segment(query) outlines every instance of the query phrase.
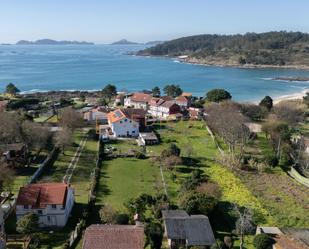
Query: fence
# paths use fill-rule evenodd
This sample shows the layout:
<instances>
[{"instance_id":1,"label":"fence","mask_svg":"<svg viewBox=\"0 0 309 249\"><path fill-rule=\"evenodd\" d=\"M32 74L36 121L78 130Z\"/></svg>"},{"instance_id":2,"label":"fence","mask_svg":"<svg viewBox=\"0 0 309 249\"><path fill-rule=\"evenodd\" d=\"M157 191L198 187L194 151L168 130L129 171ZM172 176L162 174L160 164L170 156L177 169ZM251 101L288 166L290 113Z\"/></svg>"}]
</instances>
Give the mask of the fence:
<instances>
[{"instance_id":1,"label":"fence","mask_svg":"<svg viewBox=\"0 0 309 249\"><path fill-rule=\"evenodd\" d=\"M39 167L36 171L30 178L28 183L30 184L36 182L36 181L40 176L41 175L43 170L55 160L55 158L58 153L58 148L54 148L52 151L44 161Z\"/></svg>"},{"instance_id":2,"label":"fence","mask_svg":"<svg viewBox=\"0 0 309 249\"><path fill-rule=\"evenodd\" d=\"M96 165L93 171L90 176L90 185L88 196L88 206L86 212L89 212L89 209L95 204L96 196L96 191L98 180L100 173L101 165L103 157L104 147L104 145L99 139L98 144L98 152L97 156ZM73 248L77 241L80 237L86 225L86 221L85 220L81 220L76 226L74 230L70 235L67 248Z\"/></svg>"},{"instance_id":3,"label":"fence","mask_svg":"<svg viewBox=\"0 0 309 249\"><path fill-rule=\"evenodd\" d=\"M291 169L288 173L290 176L303 185L306 185L304 186L309 187L309 178L307 178L303 176L293 167L291 167Z\"/></svg>"}]
</instances>

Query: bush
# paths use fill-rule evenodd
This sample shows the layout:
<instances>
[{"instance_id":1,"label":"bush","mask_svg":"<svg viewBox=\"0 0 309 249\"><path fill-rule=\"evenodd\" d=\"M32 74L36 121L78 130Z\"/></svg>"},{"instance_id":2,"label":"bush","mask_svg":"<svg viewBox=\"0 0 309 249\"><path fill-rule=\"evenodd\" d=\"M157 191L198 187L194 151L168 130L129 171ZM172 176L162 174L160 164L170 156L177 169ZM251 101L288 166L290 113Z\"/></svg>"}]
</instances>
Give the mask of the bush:
<instances>
[{"instance_id":1,"label":"bush","mask_svg":"<svg viewBox=\"0 0 309 249\"><path fill-rule=\"evenodd\" d=\"M22 234L30 234L36 231L37 231L39 218L36 214L32 213L28 213L18 220L16 226L17 224L16 231Z\"/></svg>"},{"instance_id":2,"label":"bush","mask_svg":"<svg viewBox=\"0 0 309 249\"><path fill-rule=\"evenodd\" d=\"M279 162L278 158L274 155L267 155L266 157L265 155L264 161L268 166L273 167L277 166Z\"/></svg>"},{"instance_id":3,"label":"bush","mask_svg":"<svg viewBox=\"0 0 309 249\"><path fill-rule=\"evenodd\" d=\"M117 214L115 217L115 223L121 225L128 225L129 223L129 215L125 213L119 213L121 214Z\"/></svg>"},{"instance_id":4,"label":"bush","mask_svg":"<svg viewBox=\"0 0 309 249\"><path fill-rule=\"evenodd\" d=\"M187 213L192 214L200 214L207 215L211 213L216 206L218 202L216 198L209 196L203 193L192 192L188 192L190 193L185 194L181 197L180 204L181 208L184 209Z\"/></svg>"},{"instance_id":5,"label":"bush","mask_svg":"<svg viewBox=\"0 0 309 249\"><path fill-rule=\"evenodd\" d=\"M273 239L271 238L266 234L259 234L255 236L253 241L253 245L254 245L256 249L270 249L272 248L272 244L274 243Z\"/></svg>"},{"instance_id":6,"label":"bush","mask_svg":"<svg viewBox=\"0 0 309 249\"><path fill-rule=\"evenodd\" d=\"M172 143L170 144L169 144L168 148L162 151L161 156L165 158L166 157L175 156L179 157L180 155L181 150L180 149L176 144Z\"/></svg>"},{"instance_id":7,"label":"bush","mask_svg":"<svg viewBox=\"0 0 309 249\"><path fill-rule=\"evenodd\" d=\"M146 159L146 158L145 154L139 151L136 151L135 156L137 159Z\"/></svg>"},{"instance_id":8,"label":"bush","mask_svg":"<svg viewBox=\"0 0 309 249\"><path fill-rule=\"evenodd\" d=\"M9 103L8 106L9 109L16 109L25 108L25 109L30 105L36 105L40 102L39 101L38 99L30 98L24 98L22 99L14 100Z\"/></svg>"}]
</instances>

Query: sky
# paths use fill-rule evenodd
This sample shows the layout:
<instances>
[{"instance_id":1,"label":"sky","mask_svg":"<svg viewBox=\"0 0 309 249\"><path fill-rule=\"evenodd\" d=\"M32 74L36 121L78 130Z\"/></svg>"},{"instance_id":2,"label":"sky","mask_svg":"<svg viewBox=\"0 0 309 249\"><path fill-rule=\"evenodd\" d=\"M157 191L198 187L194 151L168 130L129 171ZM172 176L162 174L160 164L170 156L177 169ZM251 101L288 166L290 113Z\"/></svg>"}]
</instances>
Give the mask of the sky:
<instances>
[{"instance_id":1,"label":"sky","mask_svg":"<svg viewBox=\"0 0 309 249\"><path fill-rule=\"evenodd\" d=\"M280 30L309 32L309 0L114 0L110 1L102 0L0 0L0 43L13 43L21 39L32 40L47 38L59 40L82 40L100 43L109 43L125 38L132 41L143 42L157 40L168 40L184 36L199 34L230 34L252 32L278 31Z\"/></svg>"}]
</instances>

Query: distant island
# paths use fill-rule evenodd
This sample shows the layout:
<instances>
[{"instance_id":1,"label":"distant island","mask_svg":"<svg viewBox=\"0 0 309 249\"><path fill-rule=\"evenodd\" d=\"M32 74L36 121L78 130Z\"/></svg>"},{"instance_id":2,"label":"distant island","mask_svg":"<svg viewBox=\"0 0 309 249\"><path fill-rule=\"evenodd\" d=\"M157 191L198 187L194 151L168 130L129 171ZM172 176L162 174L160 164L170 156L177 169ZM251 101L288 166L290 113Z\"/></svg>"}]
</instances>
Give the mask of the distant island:
<instances>
[{"instance_id":1,"label":"distant island","mask_svg":"<svg viewBox=\"0 0 309 249\"><path fill-rule=\"evenodd\" d=\"M68 41L64 40L62 41L58 41L50 39L39 39L41 40L31 41L25 40L21 40L16 43L16 45L93 45L95 44L91 42L79 41Z\"/></svg>"},{"instance_id":2,"label":"distant island","mask_svg":"<svg viewBox=\"0 0 309 249\"><path fill-rule=\"evenodd\" d=\"M150 41L145 43L141 43L129 41L127 39L123 39L121 40L113 43L110 45L142 45L155 46L159 44L163 43L163 41Z\"/></svg>"},{"instance_id":3,"label":"distant island","mask_svg":"<svg viewBox=\"0 0 309 249\"><path fill-rule=\"evenodd\" d=\"M279 32L251 33L232 35L212 35L208 34L185 37L165 42L161 44L139 51L136 55L149 56L163 56L176 57L181 61L191 63L210 65L246 67L283 67L290 68L309 69L309 34L298 32L289 32L281 31Z\"/></svg>"},{"instance_id":4,"label":"distant island","mask_svg":"<svg viewBox=\"0 0 309 249\"><path fill-rule=\"evenodd\" d=\"M123 39L121 40L113 43L110 45L139 45L140 43L129 41L125 39Z\"/></svg>"}]
</instances>

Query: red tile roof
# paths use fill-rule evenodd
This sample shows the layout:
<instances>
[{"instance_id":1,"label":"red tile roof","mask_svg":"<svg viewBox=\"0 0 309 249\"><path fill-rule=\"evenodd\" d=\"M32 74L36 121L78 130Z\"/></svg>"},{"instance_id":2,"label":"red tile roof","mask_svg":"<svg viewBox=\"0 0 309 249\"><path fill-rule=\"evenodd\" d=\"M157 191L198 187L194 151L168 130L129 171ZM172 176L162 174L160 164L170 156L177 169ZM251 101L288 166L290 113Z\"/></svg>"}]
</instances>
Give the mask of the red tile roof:
<instances>
[{"instance_id":1,"label":"red tile roof","mask_svg":"<svg viewBox=\"0 0 309 249\"><path fill-rule=\"evenodd\" d=\"M34 208L46 208L47 205L53 205L51 204L60 205L65 205L67 196L67 192L69 187L69 185L61 183L44 183L40 184L30 184L20 188L17 200L17 205L30 205Z\"/></svg>"},{"instance_id":2,"label":"red tile roof","mask_svg":"<svg viewBox=\"0 0 309 249\"><path fill-rule=\"evenodd\" d=\"M144 249L144 231L143 227L128 225L92 225L86 229L83 244L83 249Z\"/></svg>"},{"instance_id":3,"label":"red tile roof","mask_svg":"<svg viewBox=\"0 0 309 249\"><path fill-rule=\"evenodd\" d=\"M114 123L119 121L123 119L123 118L127 118L135 121L138 119L145 118L147 112L145 110L141 109L128 108L126 109L116 109L115 111L111 112L107 115L109 122Z\"/></svg>"},{"instance_id":4,"label":"red tile roof","mask_svg":"<svg viewBox=\"0 0 309 249\"><path fill-rule=\"evenodd\" d=\"M151 100L152 96L150 94L140 93L134 93L131 97L131 101L138 102L143 102L147 103Z\"/></svg>"},{"instance_id":5,"label":"red tile roof","mask_svg":"<svg viewBox=\"0 0 309 249\"><path fill-rule=\"evenodd\" d=\"M177 102L181 102L188 103L188 101L187 97L184 96L180 96L176 98L176 99Z\"/></svg>"}]
</instances>

